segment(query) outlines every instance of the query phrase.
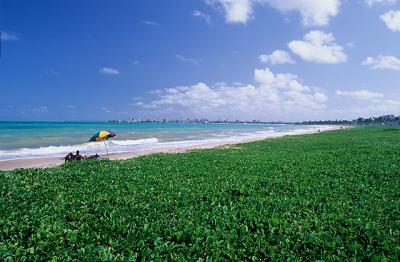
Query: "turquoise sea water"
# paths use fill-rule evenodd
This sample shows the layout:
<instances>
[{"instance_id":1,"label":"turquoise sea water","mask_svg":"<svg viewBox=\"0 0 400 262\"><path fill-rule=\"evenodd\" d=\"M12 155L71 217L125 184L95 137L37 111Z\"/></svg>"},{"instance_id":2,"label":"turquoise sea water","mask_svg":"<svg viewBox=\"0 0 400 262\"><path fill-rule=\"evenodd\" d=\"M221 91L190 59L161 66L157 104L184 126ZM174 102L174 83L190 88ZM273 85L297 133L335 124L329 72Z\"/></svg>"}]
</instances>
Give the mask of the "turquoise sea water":
<instances>
[{"instance_id":1,"label":"turquoise sea water","mask_svg":"<svg viewBox=\"0 0 400 262\"><path fill-rule=\"evenodd\" d=\"M117 133L116 137L107 143L110 152L126 152L137 151L160 147L193 145L209 141L213 142L220 141L238 141L280 132L296 132L300 130L318 128L314 126L288 125L233 124L156 123L118 123L96 122L0 122L0 160L6 160L20 158L30 158L56 156L64 156L69 152L79 150L84 154L104 153L104 143L88 143L89 137L101 130L110 130Z\"/></svg>"}]
</instances>

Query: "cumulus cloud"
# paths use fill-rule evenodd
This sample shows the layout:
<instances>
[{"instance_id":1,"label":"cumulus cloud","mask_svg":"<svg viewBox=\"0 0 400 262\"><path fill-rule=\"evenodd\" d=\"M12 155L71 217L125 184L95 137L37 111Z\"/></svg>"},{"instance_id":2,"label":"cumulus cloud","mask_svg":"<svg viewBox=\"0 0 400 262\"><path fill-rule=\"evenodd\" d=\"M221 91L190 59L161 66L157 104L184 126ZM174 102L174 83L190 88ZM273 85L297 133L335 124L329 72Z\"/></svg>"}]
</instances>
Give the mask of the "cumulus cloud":
<instances>
[{"instance_id":1,"label":"cumulus cloud","mask_svg":"<svg viewBox=\"0 0 400 262\"><path fill-rule=\"evenodd\" d=\"M397 2L397 0L365 0L366 4L370 7L376 4L393 4Z\"/></svg>"},{"instance_id":2,"label":"cumulus cloud","mask_svg":"<svg viewBox=\"0 0 400 262\"><path fill-rule=\"evenodd\" d=\"M368 104L363 106L359 105L339 110L337 113L342 114L348 115L350 117L368 117L380 115L390 115L388 114L400 115L400 101L396 100L388 99L378 100L369 102Z\"/></svg>"},{"instance_id":3,"label":"cumulus cloud","mask_svg":"<svg viewBox=\"0 0 400 262\"><path fill-rule=\"evenodd\" d=\"M12 32L0 31L0 40L3 41L16 41L20 40L19 34L18 34L14 32Z\"/></svg>"},{"instance_id":4,"label":"cumulus cloud","mask_svg":"<svg viewBox=\"0 0 400 262\"><path fill-rule=\"evenodd\" d=\"M371 57L367 57L362 63L362 65L367 66L368 66L373 69L380 69L385 70L383 69L394 70L400 70L400 59L396 57L392 56L388 56L380 55L379 56L375 58Z\"/></svg>"},{"instance_id":5,"label":"cumulus cloud","mask_svg":"<svg viewBox=\"0 0 400 262\"><path fill-rule=\"evenodd\" d=\"M212 24L211 17L209 15L202 12L198 10L194 10L193 12L193 16L203 20L205 21L207 25L211 26Z\"/></svg>"},{"instance_id":6,"label":"cumulus cloud","mask_svg":"<svg viewBox=\"0 0 400 262\"><path fill-rule=\"evenodd\" d=\"M288 52L281 50L277 50L272 53L273 54L265 55L260 55L259 58L260 62L265 63L270 63L271 65L282 64L294 64L295 62L291 57L291 56Z\"/></svg>"},{"instance_id":7,"label":"cumulus cloud","mask_svg":"<svg viewBox=\"0 0 400 262\"><path fill-rule=\"evenodd\" d=\"M346 116L347 118L366 117L381 115L395 114L396 115L400 114L400 101L395 99L385 99L384 94L361 89L362 90L348 91L336 91L337 96L347 96L360 101L352 104L352 106L335 110L336 113L340 115Z\"/></svg>"},{"instance_id":8,"label":"cumulus cloud","mask_svg":"<svg viewBox=\"0 0 400 262\"><path fill-rule=\"evenodd\" d=\"M304 60L316 63L324 63L333 64L342 63L347 61L347 55L343 52L343 47L335 43L335 36L331 33L325 33L319 30L311 31L305 35L303 40L298 40L289 42L288 46L293 53L299 56Z\"/></svg>"},{"instance_id":9,"label":"cumulus cloud","mask_svg":"<svg viewBox=\"0 0 400 262\"><path fill-rule=\"evenodd\" d=\"M104 67L98 71L101 73L101 74L113 76L114 75L118 75L121 73L116 69L107 67Z\"/></svg>"},{"instance_id":10,"label":"cumulus cloud","mask_svg":"<svg viewBox=\"0 0 400 262\"><path fill-rule=\"evenodd\" d=\"M324 26L329 24L330 18L336 16L339 12L340 4L340 0L323 0L325 1L317 0L284 0L286 1L278 0L258 0L259 2L268 3L272 6L283 12L290 11L297 11L301 14L304 26Z\"/></svg>"},{"instance_id":11,"label":"cumulus cloud","mask_svg":"<svg viewBox=\"0 0 400 262\"><path fill-rule=\"evenodd\" d=\"M380 16L380 17L384 22L389 29L395 32L399 32L400 30L400 11L396 10L391 10L386 13Z\"/></svg>"},{"instance_id":12,"label":"cumulus cloud","mask_svg":"<svg viewBox=\"0 0 400 262\"><path fill-rule=\"evenodd\" d=\"M366 100L379 99L384 97L384 95L380 93L371 92L367 90L363 89L359 90L353 91L336 91L336 94L340 96L346 96L360 100Z\"/></svg>"},{"instance_id":13,"label":"cumulus cloud","mask_svg":"<svg viewBox=\"0 0 400 262\"><path fill-rule=\"evenodd\" d=\"M223 9L225 13L225 19L227 23L247 23L251 16L253 11L253 0L204 0L209 4L215 6L221 6Z\"/></svg>"},{"instance_id":14,"label":"cumulus cloud","mask_svg":"<svg viewBox=\"0 0 400 262\"><path fill-rule=\"evenodd\" d=\"M340 0L284 0L286 1L278 0L205 0L206 2L215 6L221 6L225 13L226 22L231 23L247 23L252 15L254 6L257 4L266 4L283 12L295 11L299 12L302 17L303 23L306 26L324 26L329 24L330 18L335 16L338 14L340 6Z\"/></svg>"},{"instance_id":15,"label":"cumulus cloud","mask_svg":"<svg viewBox=\"0 0 400 262\"><path fill-rule=\"evenodd\" d=\"M143 101L135 104L145 109L150 109L155 110L160 109L166 112L171 112L171 110L182 112L188 116L227 117L232 116L237 117L252 118L256 117L265 118L269 117L271 113L286 114L299 111L306 112L320 111L325 108L325 103L327 99L326 95L317 89L302 84L296 75L290 74L275 74L268 68L263 69L256 69L254 72L254 80L256 84L239 84L229 85L225 83L221 83L211 86L201 82L190 86L180 86L157 91L153 100L149 101Z\"/></svg>"}]
</instances>

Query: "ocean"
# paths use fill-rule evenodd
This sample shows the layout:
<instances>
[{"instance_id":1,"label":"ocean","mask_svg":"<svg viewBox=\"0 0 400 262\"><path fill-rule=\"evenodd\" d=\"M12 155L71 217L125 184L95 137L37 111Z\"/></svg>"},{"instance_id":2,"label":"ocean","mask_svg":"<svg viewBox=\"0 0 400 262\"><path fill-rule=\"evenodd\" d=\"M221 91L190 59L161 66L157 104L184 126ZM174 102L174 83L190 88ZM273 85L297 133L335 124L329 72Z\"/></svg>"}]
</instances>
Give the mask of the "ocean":
<instances>
[{"instance_id":1,"label":"ocean","mask_svg":"<svg viewBox=\"0 0 400 262\"><path fill-rule=\"evenodd\" d=\"M61 157L70 152L78 150L85 155L106 153L103 142L88 142L91 136L102 130L109 130L115 132L118 136L106 142L109 153L134 152L166 147L193 146L210 142L237 142L266 137L274 136L278 133L293 134L306 131L316 130L325 127L282 124L269 125L265 124L207 124L185 123L119 123L97 122L0 122L0 160L6 160L30 158Z\"/></svg>"}]
</instances>

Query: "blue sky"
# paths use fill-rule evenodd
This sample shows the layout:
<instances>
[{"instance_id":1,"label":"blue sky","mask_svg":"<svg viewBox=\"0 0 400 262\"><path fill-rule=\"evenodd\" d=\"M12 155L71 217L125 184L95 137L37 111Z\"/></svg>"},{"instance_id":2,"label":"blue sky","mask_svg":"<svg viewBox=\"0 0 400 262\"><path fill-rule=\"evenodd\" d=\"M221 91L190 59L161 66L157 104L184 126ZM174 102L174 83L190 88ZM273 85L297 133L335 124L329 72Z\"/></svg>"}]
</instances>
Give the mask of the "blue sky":
<instances>
[{"instance_id":1,"label":"blue sky","mask_svg":"<svg viewBox=\"0 0 400 262\"><path fill-rule=\"evenodd\" d=\"M2 56L0 62L0 120L92 120L125 119L129 117L156 118L224 118L248 120L256 119L267 120L351 119L361 116L389 114L400 114L400 1L392 0L286 0L178 0L108 1L102 0L44 1L0 0L0 30L2 34Z\"/></svg>"}]
</instances>

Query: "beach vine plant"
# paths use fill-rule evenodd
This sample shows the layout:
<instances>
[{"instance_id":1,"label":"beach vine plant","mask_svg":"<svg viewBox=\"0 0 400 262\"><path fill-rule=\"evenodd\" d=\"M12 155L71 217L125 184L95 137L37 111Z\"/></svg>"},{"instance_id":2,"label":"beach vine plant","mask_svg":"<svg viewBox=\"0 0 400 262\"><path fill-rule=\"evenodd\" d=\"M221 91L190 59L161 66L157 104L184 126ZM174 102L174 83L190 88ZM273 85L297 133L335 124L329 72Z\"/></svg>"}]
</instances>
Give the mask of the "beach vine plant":
<instances>
[{"instance_id":1,"label":"beach vine plant","mask_svg":"<svg viewBox=\"0 0 400 262\"><path fill-rule=\"evenodd\" d=\"M400 128L361 128L310 135L274 139L244 144L230 148L200 150L179 154L157 154L124 161L85 161L67 164L57 168L16 170L11 172L0 172L0 258L6 261L77 260L123 261L148 260L192 260L207 261L324 260L328 261L355 260L395 261L400 255Z\"/></svg>"}]
</instances>

